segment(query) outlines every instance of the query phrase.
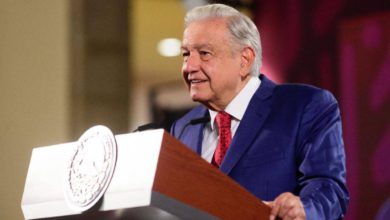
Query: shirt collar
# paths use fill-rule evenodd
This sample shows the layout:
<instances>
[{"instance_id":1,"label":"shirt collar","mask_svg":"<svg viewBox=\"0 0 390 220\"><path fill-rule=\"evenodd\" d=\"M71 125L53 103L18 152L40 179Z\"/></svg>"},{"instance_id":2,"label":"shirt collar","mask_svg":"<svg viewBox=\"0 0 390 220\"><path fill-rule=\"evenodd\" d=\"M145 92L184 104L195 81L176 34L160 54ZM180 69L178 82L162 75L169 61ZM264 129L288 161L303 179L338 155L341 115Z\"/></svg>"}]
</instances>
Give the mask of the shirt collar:
<instances>
[{"instance_id":1,"label":"shirt collar","mask_svg":"<svg viewBox=\"0 0 390 220\"><path fill-rule=\"evenodd\" d=\"M224 111L231 115L233 120L241 121L249 103L252 97L261 84L261 79L260 81L259 77L252 76L248 82L244 87L233 99L227 106ZM209 109L210 119L211 128L213 131L214 127L214 124L216 116L218 112Z\"/></svg>"}]
</instances>

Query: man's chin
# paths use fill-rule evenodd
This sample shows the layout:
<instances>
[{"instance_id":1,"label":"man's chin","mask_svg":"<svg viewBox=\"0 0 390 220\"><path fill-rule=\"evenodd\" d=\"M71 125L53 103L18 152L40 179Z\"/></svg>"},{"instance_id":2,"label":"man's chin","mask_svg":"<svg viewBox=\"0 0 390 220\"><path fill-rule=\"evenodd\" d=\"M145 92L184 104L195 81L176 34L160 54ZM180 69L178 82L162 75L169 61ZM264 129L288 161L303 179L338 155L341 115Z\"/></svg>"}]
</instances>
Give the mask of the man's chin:
<instances>
[{"instance_id":1,"label":"man's chin","mask_svg":"<svg viewBox=\"0 0 390 220\"><path fill-rule=\"evenodd\" d=\"M208 99L194 98L193 96L192 100L195 102L198 102L199 103L210 109L215 110L215 109L211 104L210 100Z\"/></svg>"},{"instance_id":2,"label":"man's chin","mask_svg":"<svg viewBox=\"0 0 390 220\"><path fill-rule=\"evenodd\" d=\"M210 100L203 97L201 97L194 95L192 95L191 98L194 102L198 102L202 104L208 103L209 101Z\"/></svg>"},{"instance_id":3,"label":"man's chin","mask_svg":"<svg viewBox=\"0 0 390 220\"><path fill-rule=\"evenodd\" d=\"M196 102L200 102L200 103L204 102L204 100L200 98L196 97L191 97L192 99L192 101Z\"/></svg>"}]
</instances>

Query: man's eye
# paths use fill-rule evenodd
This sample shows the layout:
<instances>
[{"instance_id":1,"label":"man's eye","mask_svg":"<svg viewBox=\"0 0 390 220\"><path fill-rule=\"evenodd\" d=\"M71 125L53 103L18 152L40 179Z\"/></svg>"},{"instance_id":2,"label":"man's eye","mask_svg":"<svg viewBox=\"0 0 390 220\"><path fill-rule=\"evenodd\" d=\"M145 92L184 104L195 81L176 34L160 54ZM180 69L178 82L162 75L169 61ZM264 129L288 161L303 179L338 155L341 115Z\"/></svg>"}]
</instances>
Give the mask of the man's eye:
<instances>
[{"instance_id":1,"label":"man's eye","mask_svg":"<svg viewBox=\"0 0 390 220\"><path fill-rule=\"evenodd\" d=\"M206 60L205 61L210 59L212 54L208 51L200 51L199 53L202 60Z\"/></svg>"},{"instance_id":2,"label":"man's eye","mask_svg":"<svg viewBox=\"0 0 390 220\"><path fill-rule=\"evenodd\" d=\"M188 52L183 52L182 55L183 57L187 57L191 54Z\"/></svg>"}]
</instances>

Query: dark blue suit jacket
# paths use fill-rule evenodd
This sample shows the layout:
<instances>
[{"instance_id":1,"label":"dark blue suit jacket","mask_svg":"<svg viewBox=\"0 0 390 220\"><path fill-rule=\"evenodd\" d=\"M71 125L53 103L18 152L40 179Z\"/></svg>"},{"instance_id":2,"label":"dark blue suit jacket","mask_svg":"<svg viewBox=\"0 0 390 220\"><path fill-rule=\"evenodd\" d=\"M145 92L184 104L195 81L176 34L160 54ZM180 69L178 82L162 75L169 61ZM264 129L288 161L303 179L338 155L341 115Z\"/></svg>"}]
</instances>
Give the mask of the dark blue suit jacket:
<instances>
[{"instance_id":1,"label":"dark blue suit jacket","mask_svg":"<svg viewBox=\"0 0 390 220\"><path fill-rule=\"evenodd\" d=\"M329 92L307 85L288 84L276 85L261 74L261 85L252 98L240 124L233 138L232 143L221 165L220 170L232 178L249 191L262 200L271 201L284 192L291 192L300 196L305 208L307 219L340 219L345 214L349 197L346 185L346 177L345 156L342 135L341 119L337 101ZM173 124L171 133L195 152L201 154L204 124L188 125L190 120L208 115L207 109L199 105Z\"/></svg>"}]
</instances>

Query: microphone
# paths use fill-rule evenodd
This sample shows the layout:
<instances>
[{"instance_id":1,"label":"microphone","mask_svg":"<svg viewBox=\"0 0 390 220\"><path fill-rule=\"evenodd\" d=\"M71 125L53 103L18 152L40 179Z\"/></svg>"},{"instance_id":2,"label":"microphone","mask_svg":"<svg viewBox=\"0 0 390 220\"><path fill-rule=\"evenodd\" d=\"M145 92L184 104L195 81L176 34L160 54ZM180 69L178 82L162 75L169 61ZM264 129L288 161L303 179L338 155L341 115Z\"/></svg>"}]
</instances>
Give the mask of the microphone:
<instances>
[{"instance_id":1,"label":"microphone","mask_svg":"<svg viewBox=\"0 0 390 220\"><path fill-rule=\"evenodd\" d=\"M152 129L156 129L161 128L161 126L155 123L150 123L146 124L139 126L134 130L131 132L138 132L147 130Z\"/></svg>"},{"instance_id":2,"label":"microphone","mask_svg":"<svg viewBox=\"0 0 390 220\"><path fill-rule=\"evenodd\" d=\"M189 121L189 122L185 124L179 135L177 139L181 140L180 139L184 132L186 128L190 125L194 125L208 123L210 120L210 116L208 115L203 117L193 119Z\"/></svg>"},{"instance_id":3,"label":"microphone","mask_svg":"<svg viewBox=\"0 0 390 220\"><path fill-rule=\"evenodd\" d=\"M206 123L210 121L210 116L208 115L203 117L190 120L189 124L194 125L202 123Z\"/></svg>"}]
</instances>

